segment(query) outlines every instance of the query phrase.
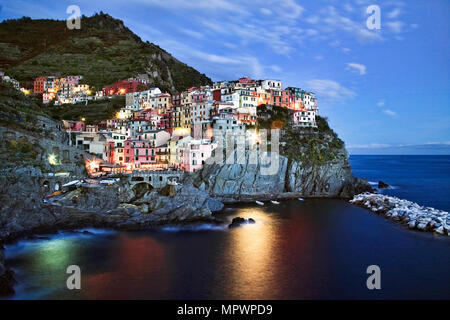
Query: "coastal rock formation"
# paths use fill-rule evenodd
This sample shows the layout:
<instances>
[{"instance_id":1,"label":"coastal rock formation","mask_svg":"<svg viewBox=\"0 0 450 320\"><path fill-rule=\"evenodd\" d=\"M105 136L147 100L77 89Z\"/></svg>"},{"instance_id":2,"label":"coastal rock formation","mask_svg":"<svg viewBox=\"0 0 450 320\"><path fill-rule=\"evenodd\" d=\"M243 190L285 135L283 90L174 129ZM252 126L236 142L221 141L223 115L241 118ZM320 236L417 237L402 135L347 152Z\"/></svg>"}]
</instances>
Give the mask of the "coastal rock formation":
<instances>
[{"instance_id":1,"label":"coastal rock formation","mask_svg":"<svg viewBox=\"0 0 450 320\"><path fill-rule=\"evenodd\" d=\"M243 224L254 224L255 222L256 221L252 218L247 219L240 217L237 217L233 218L231 223L229 224L228 228L233 228L241 226Z\"/></svg>"},{"instance_id":2,"label":"coastal rock formation","mask_svg":"<svg viewBox=\"0 0 450 320\"><path fill-rule=\"evenodd\" d=\"M383 181L379 181L378 184L378 189L380 189L389 188L390 186L384 182Z\"/></svg>"},{"instance_id":3,"label":"coastal rock formation","mask_svg":"<svg viewBox=\"0 0 450 320\"><path fill-rule=\"evenodd\" d=\"M236 160L234 164L226 163L205 164L202 170L193 176L187 177L187 181L191 181L200 189L208 191L211 196L216 197L227 203L242 201L246 201L291 198L296 197L335 197L350 198L357 193L373 190L365 179L354 178L348 159L348 154L343 144L333 149L323 143L324 148L333 153L326 160L313 161L307 156L310 146L307 142L303 145L297 143L297 149L291 158L288 150L280 150L285 154L272 153L272 164L276 161L275 171L269 173L266 160L271 157L271 153L267 153L264 158L256 151L247 150L241 159L236 156L237 152L231 154ZM257 159L257 163L250 160Z\"/></svg>"},{"instance_id":4,"label":"coastal rock formation","mask_svg":"<svg viewBox=\"0 0 450 320\"><path fill-rule=\"evenodd\" d=\"M38 232L43 230L64 228L68 229L92 226L97 227L107 227L121 229L139 229L159 225L165 223L181 223L202 220L212 220L212 213L222 210L223 204L219 201L211 197L204 191L198 189L191 185L167 186L173 188L171 195L165 194L163 190L149 190L143 193L133 196L130 203L120 201L129 196L128 191L125 197L121 190L134 190L126 182L116 184L111 186L99 184L88 187L81 187L69 192L47 204L42 203L41 192L38 192L39 188L28 181L28 183L21 183L21 188L29 191L34 196L29 200L23 201L23 205L19 206L18 210L11 208L0 217L0 240L13 238L31 232ZM23 193L17 196L26 198ZM13 199L14 203L18 203L17 199Z\"/></svg>"},{"instance_id":5,"label":"coastal rock formation","mask_svg":"<svg viewBox=\"0 0 450 320\"><path fill-rule=\"evenodd\" d=\"M424 207L410 201L400 199L396 197L370 193L363 193L355 196L350 202L368 209L378 214L380 214L390 219L408 226L408 228L432 232L443 235L450 235L450 216L448 212L443 211L428 207Z\"/></svg>"}]
</instances>

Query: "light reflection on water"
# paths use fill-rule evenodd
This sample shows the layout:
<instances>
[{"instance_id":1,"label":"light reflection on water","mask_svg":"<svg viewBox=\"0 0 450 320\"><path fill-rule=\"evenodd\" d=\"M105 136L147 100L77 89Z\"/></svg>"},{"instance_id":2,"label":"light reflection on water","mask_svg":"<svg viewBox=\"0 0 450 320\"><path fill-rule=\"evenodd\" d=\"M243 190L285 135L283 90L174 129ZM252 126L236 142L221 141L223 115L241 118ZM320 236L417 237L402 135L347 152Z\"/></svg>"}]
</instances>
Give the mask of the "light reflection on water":
<instances>
[{"instance_id":1,"label":"light reflection on water","mask_svg":"<svg viewBox=\"0 0 450 320\"><path fill-rule=\"evenodd\" d=\"M358 207L352 206L341 200L310 200L304 202L289 201L276 205L267 204L263 207L252 205L241 205L223 214L224 220L229 221L236 216L255 219L257 223L231 229L224 225L171 226L153 231L137 232L89 231L97 233L64 233L49 236L50 240L26 240L7 246L8 263L17 273L16 299L48 298L53 299L226 299L405 298L450 297L450 289L444 284L450 282L448 271L450 267L450 240L410 231ZM375 262L383 269L383 292L369 292L365 286L366 275L365 268ZM80 265L82 272L82 291L69 291L66 287L66 267L72 264Z\"/></svg>"},{"instance_id":2,"label":"light reflection on water","mask_svg":"<svg viewBox=\"0 0 450 320\"><path fill-rule=\"evenodd\" d=\"M230 231L230 235L227 239L224 252L227 260L236 262L231 267L230 282L234 284L230 289L230 295L238 299L242 299L251 295L256 299L272 294L277 290L274 271L276 267L276 262L274 248L277 244L277 225L270 223L272 219L260 208L245 208L238 211L240 216L247 219L252 218L257 222L254 224L249 224L239 229L234 229Z\"/></svg>"}]
</instances>

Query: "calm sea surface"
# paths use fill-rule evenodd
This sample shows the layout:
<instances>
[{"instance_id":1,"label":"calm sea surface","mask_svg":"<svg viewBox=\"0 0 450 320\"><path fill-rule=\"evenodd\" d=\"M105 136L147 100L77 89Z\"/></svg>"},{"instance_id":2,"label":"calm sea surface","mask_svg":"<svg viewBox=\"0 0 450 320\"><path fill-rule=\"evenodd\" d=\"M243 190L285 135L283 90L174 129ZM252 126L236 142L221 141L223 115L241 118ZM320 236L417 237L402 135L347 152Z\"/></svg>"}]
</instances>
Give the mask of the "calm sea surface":
<instances>
[{"instance_id":1,"label":"calm sea surface","mask_svg":"<svg viewBox=\"0 0 450 320\"><path fill-rule=\"evenodd\" d=\"M146 232L119 232L104 230L90 230L91 234L62 232L57 235L49 235L47 240L23 240L7 246L8 263L15 270L18 283L13 299L94 299L99 298L124 299L355 299L450 298L450 237L437 237L430 234L411 231L366 210L349 204L343 200L325 199L309 199L304 201L284 201L280 205L266 204L263 208L256 205L239 205L228 208L223 215L229 221L236 216L255 218L256 224L230 230L225 226L201 225L189 227L174 226ZM394 187L382 192L448 211L450 207L450 156L351 156L351 163L356 175L366 177L373 182L382 180ZM70 291L66 287L66 268L70 265L79 265L82 272L82 289ZM366 288L366 267L374 264L381 267L381 290L371 291Z\"/></svg>"}]
</instances>

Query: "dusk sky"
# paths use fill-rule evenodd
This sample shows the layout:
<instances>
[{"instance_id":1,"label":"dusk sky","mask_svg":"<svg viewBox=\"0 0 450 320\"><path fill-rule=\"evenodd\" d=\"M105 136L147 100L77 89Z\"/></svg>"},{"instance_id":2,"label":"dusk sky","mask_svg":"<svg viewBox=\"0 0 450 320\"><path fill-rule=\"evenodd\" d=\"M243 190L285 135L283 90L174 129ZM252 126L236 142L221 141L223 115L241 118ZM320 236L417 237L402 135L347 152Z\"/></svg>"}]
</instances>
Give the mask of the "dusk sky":
<instances>
[{"instance_id":1,"label":"dusk sky","mask_svg":"<svg viewBox=\"0 0 450 320\"><path fill-rule=\"evenodd\" d=\"M21 17L67 19L66 8L70 5L79 5L82 14L88 16L101 11L124 21L125 25L142 38L158 45L179 59L215 80L232 80L242 76L283 80L284 86L296 86L315 92L318 98L320 114L328 117L332 125L353 153L368 152L378 153L378 149L406 150L409 145L426 145L425 150L433 150L432 145L441 144L438 149L447 153L450 148L450 64L450 0L384 1L364 0L346 1L330 0L302 1L298 0L272 1L202 0L196 1L168 0L48 1L0 0L0 20ZM373 3L381 7L381 30L370 31L366 26L366 8Z\"/></svg>"}]
</instances>

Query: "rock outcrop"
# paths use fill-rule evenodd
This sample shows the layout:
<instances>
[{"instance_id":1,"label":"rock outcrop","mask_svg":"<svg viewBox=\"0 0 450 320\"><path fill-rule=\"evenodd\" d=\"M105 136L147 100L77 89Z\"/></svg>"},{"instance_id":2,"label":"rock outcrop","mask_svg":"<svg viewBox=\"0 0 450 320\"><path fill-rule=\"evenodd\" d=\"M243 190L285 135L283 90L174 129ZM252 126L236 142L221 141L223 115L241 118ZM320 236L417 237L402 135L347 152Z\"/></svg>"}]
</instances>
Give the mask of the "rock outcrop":
<instances>
[{"instance_id":1,"label":"rock outcrop","mask_svg":"<svg viewBox=\"0 0 450 320\"><path fill-rule=\"evenodd\" d=\"M194 176L186 179L192 181L196 187L208 191L211 196L216 197L227 203L243 201L290 198L297 197L333 197L350 198L355 194L372 190L370 186L366 180L355 178L348 161L348 154L342 146L333 160L320 163L309 163L299 160L292 160L285 156L276 154L273 158L278 164L275 171L268 175L264 160L260 159L259 154L252 155L253 151L247 151L241 160L233 164L205 164L203 169ZM252 157L258 159L258 163L254 164L250 161Z\"/></svg>"},{"instance_id":2,"label":"rock outcrop","mask_svg":"<svg viewBox=\"0 0 450 320\"><path fill-rule=\"evenodd\" d=\"M316 117L318 129L299 128L290 121L291 117L284 108L278 108L277 114L272 115L272 121L263 121L269 128L273 128L277 121L273 119L285 119L283 127L280 131L279 143L275 140L270 142L270 148L273 152L265 152L264 148L251 146L247 142L245 153L237 150L227 150L227 158L219 163L205 164L202 170L187 179L193 182L195 186L228 203L232 202L277 199L300 197L331 197L350 198L356 194L368 191L373 191L367 180L355 178L350 167L349 156L344 143L328 125L327 120L319 116Z\"/></svg>"},{"instance_id":3,"label":"rock outcrop","mask_svg":"<svg viewBox=\"0 0 450 320\"><path fill-rule=\"evenodd\" d=\"M235 228L240 226L244 224L255 224L255 220L252 218L247 219L240 217L236 217L234 218L233 218L231 223L228 226L228 228Z\"/></svg>"},{"instance_id":4,"label":"rock outcrop","mask_svg":"<svg viewBox=\"0 0 450 320\"><path fill-rule=\"evenodd\" d=\"M428 207L424 207L410 201L400 199L396 197L370 193L363 193L355 196L350 202L368 209L375 213L380 214L391 220L401 223L411 229L416 229L422 231L434 232L443 235L450 235L450 216L448 212L443 211Z\"/></svg>"},{"instance_id":5,"label":"rock outcrop","mask_svg":"<svg viewBox=\"0 0 450 320\"><path fill-rule=\"evenodd\" d=\"M12 208L0 217L0 239L9 239L32 232L37 232L50 229L68 229L92 226L93 227L107 227L119 229L140 229L167 223L182 223L203 220L213 220L212 213L222 210L223 204L219 201L209 196L207 192L198 189L191 185L167 186L173 189L170 195L164 194L164 190L149 190L137 196L133 188L125 182L110 186L101 184L78 188L65 194L60 198L44 204L39 196L40 192L33 191L33 183L22 183L21 188L30 191L34 198L26 201L16 210ZM18 194L19 199L25 195Z\"/></svg>"},{"instance_id":6,"label":"rock outcrop","mask_svg":"<svg viewBox=\"0 0 450 320\"><path fill-rule=\"evenodd\" d=\"M382 189L389 188L390 186L384 182L383 181L379 181L378 184L378 189Z\"/></svg>"}]
</instances>

